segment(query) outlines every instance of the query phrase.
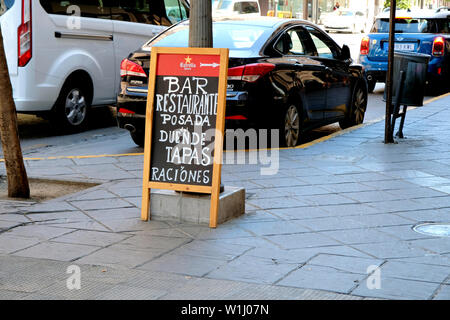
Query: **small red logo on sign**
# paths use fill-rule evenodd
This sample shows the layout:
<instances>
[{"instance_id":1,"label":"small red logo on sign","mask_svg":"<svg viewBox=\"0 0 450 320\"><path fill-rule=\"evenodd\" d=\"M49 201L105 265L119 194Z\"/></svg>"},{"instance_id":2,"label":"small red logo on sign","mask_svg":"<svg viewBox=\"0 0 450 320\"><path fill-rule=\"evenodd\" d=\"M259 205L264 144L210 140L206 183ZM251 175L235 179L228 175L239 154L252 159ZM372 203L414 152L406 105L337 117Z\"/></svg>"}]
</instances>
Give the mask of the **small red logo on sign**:
<instances>
[{"instance_id":1,"label":"small red logo on sign","mask_svg":"<svg viewBox=\"0 0 450 320\"><path fill-rule=\"evenodd\" d=\"M193 70L191 69L196 68L196 64L192 62L192 58L188 56L184 58L184 64L182 61L180 64L180 68L181 68L185 70Z\"/></svg>"}]
</instances>

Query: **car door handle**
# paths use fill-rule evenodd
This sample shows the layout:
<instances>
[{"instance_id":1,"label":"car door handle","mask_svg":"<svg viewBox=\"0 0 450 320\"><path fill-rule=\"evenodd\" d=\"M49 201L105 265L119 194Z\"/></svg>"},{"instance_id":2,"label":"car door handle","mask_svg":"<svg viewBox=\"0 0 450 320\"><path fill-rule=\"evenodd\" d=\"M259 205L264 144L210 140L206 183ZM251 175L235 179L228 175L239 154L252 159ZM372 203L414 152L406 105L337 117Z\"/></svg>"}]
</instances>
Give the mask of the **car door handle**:
<instances>
[{"instance_id":1,"label":"car door handle","mask_svg":"<svg viewBox=\"0 0 450 320\"><path fill-rule=\"evenodd\" d=\"M295 65L299 67L303 67L304 65L301 63L297 61L296 63L295 61Z\"/></svg>"}]
</instances>

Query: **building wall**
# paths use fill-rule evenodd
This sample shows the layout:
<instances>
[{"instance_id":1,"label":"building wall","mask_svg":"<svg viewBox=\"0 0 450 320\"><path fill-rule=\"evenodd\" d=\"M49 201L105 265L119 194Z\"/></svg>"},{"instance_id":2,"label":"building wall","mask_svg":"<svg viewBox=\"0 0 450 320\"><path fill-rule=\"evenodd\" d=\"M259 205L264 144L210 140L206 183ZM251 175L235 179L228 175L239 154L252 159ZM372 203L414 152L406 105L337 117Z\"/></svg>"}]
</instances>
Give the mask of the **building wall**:
<instances>
[{"instance_id":1,"label":"building wall","mask_svg":"<svg viewBox=\"0 0 450 320\"><path fill-rule=\"evenodd\" d=\"M359 10L365 13L368 20L371 21L382 11L385 0L315 0L313 1L318 1L320 15L328 13L332 11L337 1L340 5L340 8L347 8ZM284 11L291 12L293 17L302 18L303 5L303 1L308 1L310 8L313 0L283 0L278 0L277 11ZM424 8L428 8L431 7L435 9L441 6L450 6L450 1L444 0L424 0ZM258 0L260 4L262 15L267 15L267 10L273 10L275 6L275 0ZM419 7L419 0L411 0L412 7ZM311 12L309 12L309 16L311 16Z\"/></svg>"}]
</instances>

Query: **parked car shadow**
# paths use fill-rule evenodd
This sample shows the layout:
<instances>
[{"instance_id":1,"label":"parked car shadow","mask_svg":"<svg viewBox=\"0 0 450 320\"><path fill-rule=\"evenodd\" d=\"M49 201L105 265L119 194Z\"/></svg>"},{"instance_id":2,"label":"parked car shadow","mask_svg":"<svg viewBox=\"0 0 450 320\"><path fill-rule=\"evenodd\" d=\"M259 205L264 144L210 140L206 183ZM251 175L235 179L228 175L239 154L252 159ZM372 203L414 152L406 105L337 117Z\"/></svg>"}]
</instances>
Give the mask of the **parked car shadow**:
<instances>
[{"instance_id":1,"label":"parked car shadow","mask_svg":"<svg viewBox=\"0 0 450 320\"><path fill-rule=\"evenodd\" d=\"M21 139L40 138L51 137L65 135L69 135L70 133L63 132L55 128L50 121L34 115L22 114L18 114L18 123L19 135ZM91 130L117 126L117 123L115 119L115 108L107 107L95 108L91 111L89 122L87 126L87 130Z\"/></svg>"}]
</instances>

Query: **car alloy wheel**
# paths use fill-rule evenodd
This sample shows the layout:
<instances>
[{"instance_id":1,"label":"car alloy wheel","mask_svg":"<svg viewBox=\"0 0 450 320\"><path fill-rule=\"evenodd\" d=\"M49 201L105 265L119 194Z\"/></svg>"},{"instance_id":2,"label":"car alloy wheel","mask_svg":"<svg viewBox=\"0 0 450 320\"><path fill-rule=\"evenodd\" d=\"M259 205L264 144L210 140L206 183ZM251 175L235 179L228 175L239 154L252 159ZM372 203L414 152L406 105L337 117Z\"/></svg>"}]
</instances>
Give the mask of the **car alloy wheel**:
<instances>
[{"instance_id":1,"label":"car alloy wheel","mask_svg":"<svg viewBox=\"0 0 450 320\"><path fill-rule=\"evenodd\" d=\"M75 88L70 91L69 92L66 98L65 105L65 112L66 118L69 124L73 126L77 126L81 124L85 120L87 111L87 105L85 97L80 89Z\"/></svg>"},{"instance_id":2,"label":"car alloy wheel","mask_svg":"<svg viewBox=\"0 0 450 320\"><path fill-rule=\"evenodd\" d=\"M295 105L290 105L287 109L285 114L284 129L284 133L285 143L287 147L294 147L298 144L300 135L300 118L298 110Z\"/></svg>"},{"instance_id":3,"label":"car alloy wheel","mask_svg":"<svg viewBox=\"0 0 450 320\"><path fill-rule=\"evenodd\" d=\"M342 129L345 129L357 125L362 124L364 120L365 113L367 106L367 96L366 87L364 83L359 83L356 87L353 94L351 104L351 109L348 114L346 118L339 121L339 124Z\"/></svg>"},{"instance_id":4,"label":"car alloy wheel","mask_svg":"<svg viewBox=\"0 0 450 320\"><path fill-rule=\"evenodd\" d=\"M354 99L353 104L353 113L354 121L355 125L362 124L364 120L365 113L367 104L367 97L364 91L361 86L358 86L356 90Z\"/></svg>"}]
</instances>

